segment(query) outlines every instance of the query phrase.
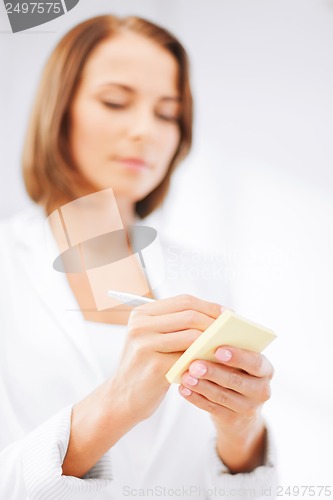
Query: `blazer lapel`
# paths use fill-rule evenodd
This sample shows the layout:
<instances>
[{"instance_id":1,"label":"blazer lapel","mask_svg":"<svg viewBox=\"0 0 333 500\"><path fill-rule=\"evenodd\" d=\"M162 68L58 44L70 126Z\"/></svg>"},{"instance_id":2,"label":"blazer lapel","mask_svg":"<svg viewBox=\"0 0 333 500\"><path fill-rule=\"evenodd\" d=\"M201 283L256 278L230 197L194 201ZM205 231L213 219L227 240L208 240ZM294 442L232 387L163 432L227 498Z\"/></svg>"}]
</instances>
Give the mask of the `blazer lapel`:
<instances>
[{"instance_id":1,"label":"blazer lapel","mask_svg":"<svg viewBox=\"0 0 333 500\"><path fill-rule=\"evenodd\" d=\"M41 206L32 207L22 221L18 219L14 229L14 251L20 264L20 268L25 274L42 305L46 308L56 321L94 373L98 379L103 380L102 373L90 346L89 339L85 332L85 326L81 311L67 281L65 274L55 271L52 266L54 252L58 251L47 224L45 214Z\"/></svg>"}]
</instances>

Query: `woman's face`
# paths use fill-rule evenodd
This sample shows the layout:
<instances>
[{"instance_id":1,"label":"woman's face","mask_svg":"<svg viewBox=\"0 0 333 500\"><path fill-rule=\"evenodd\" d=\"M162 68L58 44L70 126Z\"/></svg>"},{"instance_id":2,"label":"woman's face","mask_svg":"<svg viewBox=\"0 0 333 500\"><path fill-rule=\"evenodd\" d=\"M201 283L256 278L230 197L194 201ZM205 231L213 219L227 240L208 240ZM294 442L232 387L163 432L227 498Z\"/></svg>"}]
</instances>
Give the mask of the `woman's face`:
<instances>
[{"instance_id":1,"label":"woman's face","mask_svg":"<svg viewBox=\"0 0 333 500\"><path fill-rule=\"evenodd\" d=\"M123 33L103 42L94 49L84 68L82 78L70 110L70 146L73 159L80 172L98 189L113 188L115 196L124 198L134 203L142 199L154 189L164 178L177 147L180 139L178 120L180 109L180 98L177 85L178 77L178 64L172 55L147 38L131 33Z\"/></svg>"}]
</instances>

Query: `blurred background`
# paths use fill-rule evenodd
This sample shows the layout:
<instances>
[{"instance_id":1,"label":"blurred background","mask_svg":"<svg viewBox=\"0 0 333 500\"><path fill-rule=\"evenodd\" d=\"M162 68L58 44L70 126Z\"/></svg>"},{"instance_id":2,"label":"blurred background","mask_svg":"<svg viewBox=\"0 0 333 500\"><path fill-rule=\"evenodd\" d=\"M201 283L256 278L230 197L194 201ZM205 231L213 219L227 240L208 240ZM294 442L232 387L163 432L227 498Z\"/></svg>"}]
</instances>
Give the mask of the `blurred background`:
<instances>
[{"instance_id":1,"label":"blurred background","mask_svg":"<svg viewBox=\"0 0 333 500\"><path fill-rule=\"evenodd\" d=\"M87 17L104 13L141 15L163 25L178 35L188 50L192 63L192 81L196 106L195 119L195 144L191 155L175 173L168 201L152 218L152 223L162 228L170 238L196 252L196 259L184 252L188 272L206 273L213 286L205 297L219 301L219 290L230 289L230 305L241 314L276 331L279 337L266 351L274 365L273 396L266 406L265 415L274 433L280 465L280 483L285 489L289 486L333 486L332 461L333 429L332 363L333 267L333 141L333 0L144 0L80 0L79 4L67 14L47 24L22 33L11 34L3 2L0 7L0 218L8 217L29 204L24 191L20 170L20 156L27 119L38 79L45 60L58 39L71 27Z\"/></svg>"}]
</instances>

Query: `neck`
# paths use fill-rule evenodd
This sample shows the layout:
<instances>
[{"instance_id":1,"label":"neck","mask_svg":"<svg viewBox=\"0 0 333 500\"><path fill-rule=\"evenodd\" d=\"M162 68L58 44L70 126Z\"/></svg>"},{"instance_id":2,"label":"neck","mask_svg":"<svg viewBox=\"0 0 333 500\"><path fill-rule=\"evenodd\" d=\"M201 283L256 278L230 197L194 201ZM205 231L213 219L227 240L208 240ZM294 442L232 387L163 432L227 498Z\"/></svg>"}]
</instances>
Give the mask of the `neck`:
<instances>
[{"instance_id":1,"label":"neck","mask_svg":"<svg viewBox=\"0 0 333 500\"><path fill-rule=\"evenodd\" d=\"M135 204L127 199L117 197L116 201L122 222L125 228L134 224L135 216L136 218L135 209Z\"/></svg>"},{"instance_id":2,"label":"neck","mask_svg":"<svg viewBox=\"0 0 333 500\"><path fill-rule=\"evenodd\" d=\"M116 197L116 202L122 223L125 229L129 226L133 225L136 217L135 208L135 203L134 203L126 198ZM92 201L90 209L95 212L99 211L102 217L109 211L108 206L108 199L100 196ZM60 198L56 200L53 205L48 207L47 214L48 216L55 210L68 203L72 201L64 197L63 199Z\"/></svg>"}]
</instances>

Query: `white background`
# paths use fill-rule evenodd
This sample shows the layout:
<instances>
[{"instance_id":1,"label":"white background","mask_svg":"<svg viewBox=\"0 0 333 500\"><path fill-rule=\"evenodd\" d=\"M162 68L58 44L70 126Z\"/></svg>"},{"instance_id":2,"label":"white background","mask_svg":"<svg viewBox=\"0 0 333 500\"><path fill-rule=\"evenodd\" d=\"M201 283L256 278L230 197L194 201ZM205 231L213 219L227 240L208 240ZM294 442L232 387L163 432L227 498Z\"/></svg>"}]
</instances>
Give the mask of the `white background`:
<instances>
[{"instance_id":1,"label":"white background","mask_svg":"<svg viewBox=\"0 0 333 500\"><path fill-rule=\"evenodd\" d=\"M219 287L229 286L233 297L230 304L241 314L270 327L278 333L278 339L266 350L276 369L272 400L266 405L265 414L274 432L280 461L280 485L333 485L332 445L333 441L332 372L333 236L333 154L332 149L333 115L333 0L135 0L97 1L83 0L67 15L43 26L13 36L2 3L0 9L0 217L7 217L27 204L20 173L20 153L29 110L41 69L52 47L65 31L84 18L100 13L135 14L150 18L174 31L186 45L192 61L192 76L196 107L195 146L190 157L175 175L169 199L158 215L158 221L172 238L205 252L210 273L215 270L212 298L217 301ZM217 280L220 263L226 263L228 280ZM199 266L189 260L189 272L195 273Z\"/></svg>"}]
</instances>

